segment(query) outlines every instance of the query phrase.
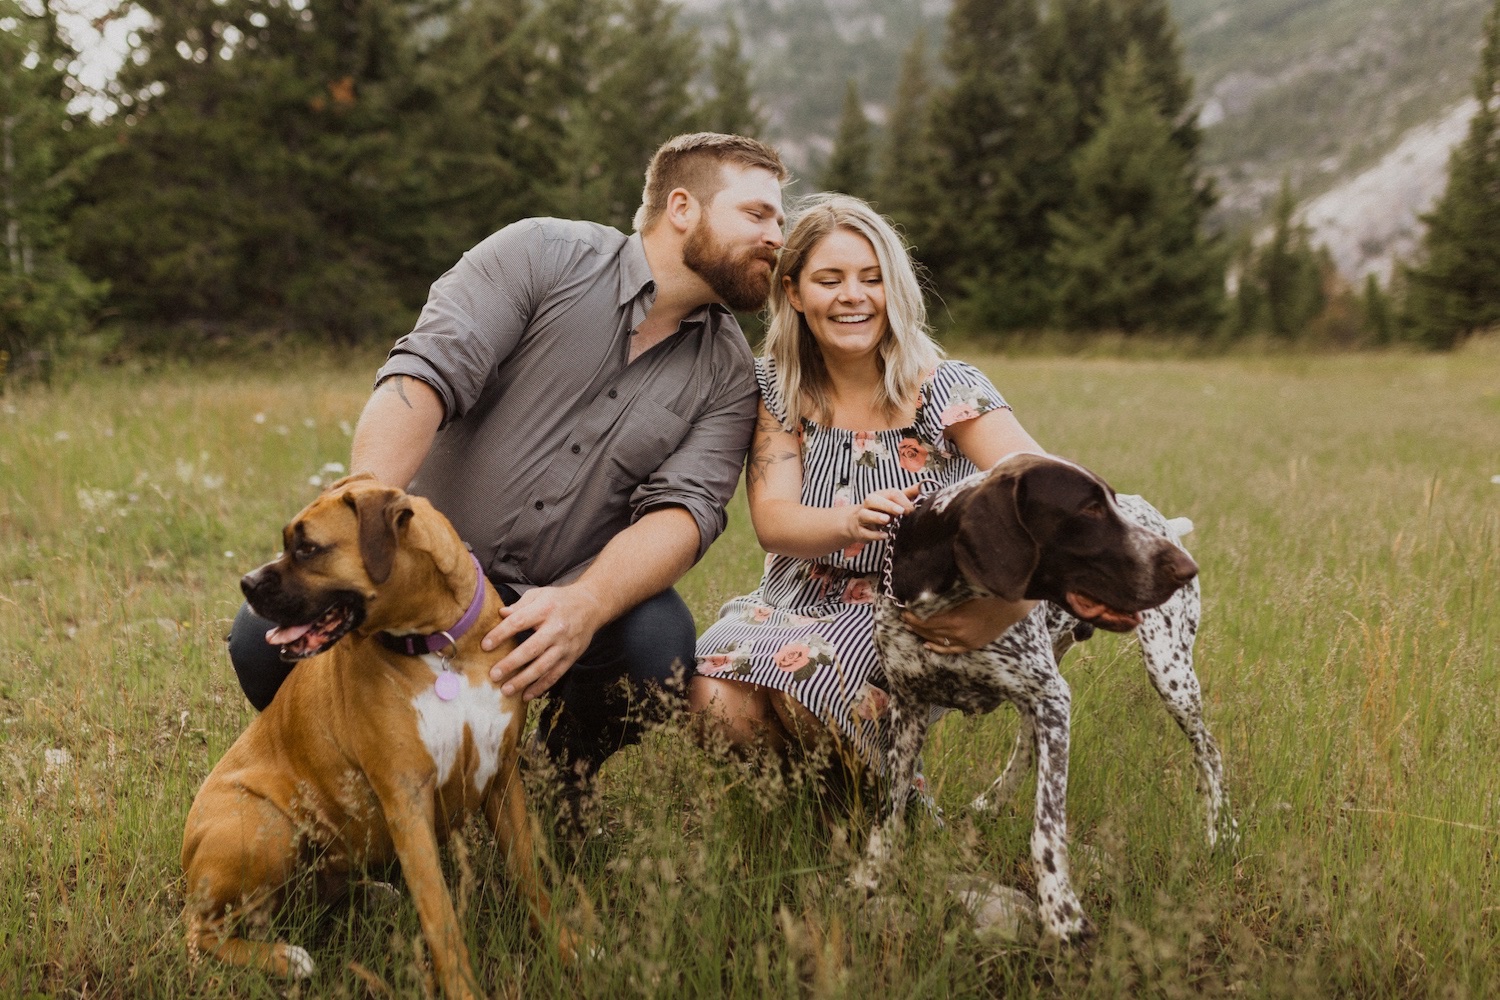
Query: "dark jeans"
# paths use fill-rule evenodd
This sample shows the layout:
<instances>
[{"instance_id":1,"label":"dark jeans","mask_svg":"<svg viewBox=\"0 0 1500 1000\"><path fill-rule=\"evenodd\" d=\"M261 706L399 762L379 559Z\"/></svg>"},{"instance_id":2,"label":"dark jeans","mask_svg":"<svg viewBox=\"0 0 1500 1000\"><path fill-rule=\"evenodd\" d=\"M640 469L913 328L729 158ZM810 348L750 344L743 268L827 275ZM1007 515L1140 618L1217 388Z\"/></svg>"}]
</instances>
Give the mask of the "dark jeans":
<instances>
[{"instance_id":1,"label":"dark jeans","mask_svg":"<svg viewBox=\"0 0 1500 1000\"><path fill-rule=\"evenodd\" d=\"M644 727L683 704L684 694L680 681L693 671L696 630L690 611L675 590L669 589L640 604L600 630L580 658L550 690L538 724L547 753L558 765L577 765L589 776L612 753L639 740ZM295 665L281 662L277 650L263 639L272 624L242 605L229 636L229 654L243 691L256 710L264 710ZM504 584L496 584L507 604L519 596Z\"/></svg>"}]
</instances>

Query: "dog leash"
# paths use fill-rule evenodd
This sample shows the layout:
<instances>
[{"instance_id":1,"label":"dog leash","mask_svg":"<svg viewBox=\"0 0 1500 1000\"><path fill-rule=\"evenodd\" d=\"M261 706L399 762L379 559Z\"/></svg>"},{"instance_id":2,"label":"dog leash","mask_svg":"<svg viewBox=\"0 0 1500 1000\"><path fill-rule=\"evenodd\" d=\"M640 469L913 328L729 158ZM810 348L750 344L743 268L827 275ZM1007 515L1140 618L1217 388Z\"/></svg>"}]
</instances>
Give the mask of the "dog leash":
<instances>
[{"instance_id":1,"label":"dog leash","mask_svg":"<svg viewBox=\"0 0 1500 1000\"><path fill-rule=\"evenodd\" d=\"M477 623L484 603L486 577L476 555L468 551L477 574L475 591L468 608L458 622L448 629L425 635L396 635L383 631L376 633L375 638L386 648L401 655L414 656L436 653L450 646L456 646L458 639ZM448 658L444 657L445 669L435 682L436 692L442 701L453 700L461 691L460 675L447 668Z\"/></svg>"},{"instance_id":2,"label":"dog leash","mask_svg":"<svg viewBox=\"0 0 1500 1000\"><path fill-rule=\"evenodd\" d=\"M881 586L881 592L897 610L906 610L906 604L896 598L893 585L893 563L895 538L900 525L906 514L894 516L887 529L887 542L883 559ZM917 481L921 489L913 502L913 510L909 513L916 513L923 502L936 494L928 486L941 488L942 484L935 480L923 477Z\"/></svg>"}]
</instances>

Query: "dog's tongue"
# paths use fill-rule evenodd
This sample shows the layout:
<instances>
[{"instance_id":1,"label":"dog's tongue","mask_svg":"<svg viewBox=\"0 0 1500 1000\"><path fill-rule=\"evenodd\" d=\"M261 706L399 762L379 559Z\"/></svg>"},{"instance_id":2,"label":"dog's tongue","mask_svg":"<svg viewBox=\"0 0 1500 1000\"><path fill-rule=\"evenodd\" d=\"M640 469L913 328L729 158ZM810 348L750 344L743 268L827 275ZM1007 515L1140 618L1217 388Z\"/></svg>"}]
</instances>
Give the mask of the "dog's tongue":
<instances>
[{"instance_id":1,"label":"dog's tongue","mask_svg":"<svg viewBox=\"0 0 1500 1000\"><path fill-rule=\"evenodd\" d=\"M312 629L312 623L300 625L273 628L267 631L265 638L268 643L274 645L286 645L296 641Z\"/></svg>"}]
</instances>

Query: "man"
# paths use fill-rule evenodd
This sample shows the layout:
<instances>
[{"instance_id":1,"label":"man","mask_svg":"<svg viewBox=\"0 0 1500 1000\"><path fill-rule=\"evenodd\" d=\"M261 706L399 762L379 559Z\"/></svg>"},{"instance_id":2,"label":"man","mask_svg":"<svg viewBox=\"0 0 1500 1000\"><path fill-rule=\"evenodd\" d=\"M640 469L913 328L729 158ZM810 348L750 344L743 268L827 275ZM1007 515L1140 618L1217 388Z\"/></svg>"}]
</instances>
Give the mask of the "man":
<instances>
[{"instance_id":1,"label":"man","mask_svg":"<svg viewBox=\"0 0 1500 1000\"><path fill-rule=\"evenodd\" d=\"M686 605L672 588L721 531L754 423L756 394L751 353L729 308L751 311L764 304L782 235L781 185L788 174L774 150L754 139L702 132L669 140L653 157L632 236L592 223L530 218L484 239L434 284L415 328L393 347L354 433L351 468L426 496L451 519L507 601L504 620L483 641L488 650L515 636L523 641L492 669L492 679L529 700L550 693L540 726L544 747L570 785L564 797L576 821L578 801L605 757L640 737L627 708L656 700L674 672L692 667L696 630ZM264 708L289 670L264 639L266 624L242 608L231 637L231 657L251 703Z\"/></svg>"}]
</instances>

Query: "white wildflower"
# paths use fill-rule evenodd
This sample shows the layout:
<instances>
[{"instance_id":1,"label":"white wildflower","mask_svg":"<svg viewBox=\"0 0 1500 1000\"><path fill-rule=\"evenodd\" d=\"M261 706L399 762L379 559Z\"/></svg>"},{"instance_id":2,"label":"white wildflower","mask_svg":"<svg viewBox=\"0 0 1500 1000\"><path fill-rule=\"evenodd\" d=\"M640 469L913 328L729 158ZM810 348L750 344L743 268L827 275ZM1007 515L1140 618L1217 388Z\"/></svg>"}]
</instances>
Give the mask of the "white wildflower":
<instances>
[{"instance_id":1,"label":"white wildflower","mask_svg":"<svg viewBox=\"0 0 1500 1000\"><path fill-rule=\"evenodd\" d=\"M265 412L258 412L252 417L255 424L264 424L267 419Z\"/></svg>"},{"instance_id":2,"label":"white wildflower","mask_svg":"<svg viewBox=\"0 0 1500 1000\"><path fill-rule=\"evenodd\" d=\"M236 553L231 550L226 550L223 554L226 559L231 559L235 558Z\"/></svg>"},{"instance_id":3,"label":"white wildflower","mask_svg":"<svg viewBox=\"0 0 1500 1000\"><path fill-rule=\"evenodd\" d=\"M316 427L316 423L314 419L309 417L303 420L303 426L308 429L313 429Z\"/></svg>"},{"instance_id":4,"label":"white wildflower","mask_svg":"<svg viewBox=\"0 0 1500 1000\"><path fill-rule=\"evenodd\" d=\"M323 484L323 480L321 476L316 474L309 477L308 484L314 487L321 487Z\"/></svg>"},{"instance_id":5,"label":"white wildflower","mask_svg":"<svg viewBox=\"0 0 1500 1000\"><path fill-rule=\"evenodd\" d=\"M226 477L222 475L205 474L200 477L200 482L203 488L207 490L216 490L222 487L226 481Z\"/></svg>"},{"instance_id":6,"label":"white wildflower","mask_svg":"<svg viewBox=\"0 0 1500 1000\"><path fill-rule=\"evenodd\" d=\"M64 430L59 430L54 435L54 441L61 442L65 442L70 440L70 434Z\"/></svg>"},{"instance_id":7,"label":"white wildflower","mask_svg":"<svg viewBox=\"0 0 1500 1000\"><path fill-rule=\"evenodd\" d=\"M352 436L353 428L348 420L340 420L338 425L341 432L347 437Z\"/></svg>"},{"instance_id":8,"label":"white wildflower","mask_svg":"<svg viewBox=\"0 0 1500 1000\"><path fill-rule=\"evenodd\" d=\"M44 765L46 773L51 773L61 770L71 762L72 756L67 750L60 748L49 748L44 751Z\"/></svg>"}]
</instances>

